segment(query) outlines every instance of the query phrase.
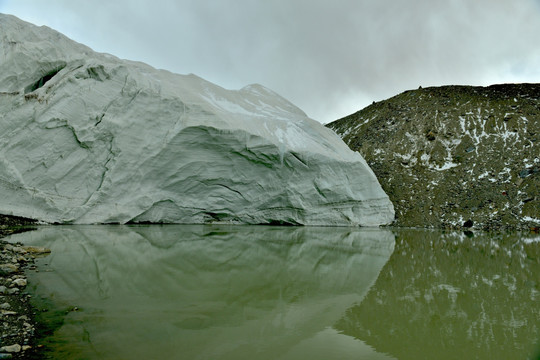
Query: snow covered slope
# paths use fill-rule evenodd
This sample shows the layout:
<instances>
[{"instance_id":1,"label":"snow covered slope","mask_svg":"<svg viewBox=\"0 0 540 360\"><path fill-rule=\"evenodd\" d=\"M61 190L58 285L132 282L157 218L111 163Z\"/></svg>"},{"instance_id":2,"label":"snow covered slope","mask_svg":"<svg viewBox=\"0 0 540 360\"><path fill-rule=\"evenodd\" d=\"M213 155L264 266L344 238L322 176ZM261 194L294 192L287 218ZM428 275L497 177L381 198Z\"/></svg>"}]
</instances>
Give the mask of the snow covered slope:
<instances>
[{"instance_id":1,"label":"snow covered slope","mask_svg":"<svg viewBox=\"0 0 540 360\"><path fill-rule=\"evenodd\" d=\"M393 207L371 170L359 154L351 151L333 132L307 117L302 111L275 93L259 85L251 85L237 91L226 90L194 75L178 75L137 62L122 60L110 55L97 53L46 27L36 27L12 16L0 15L0 214L23 216L48 222L68 223L159 222L184 223L222 222L241 223L281 223L319 225L377 225L390 223L394 216Z\"/></svg>"}]
</instances>

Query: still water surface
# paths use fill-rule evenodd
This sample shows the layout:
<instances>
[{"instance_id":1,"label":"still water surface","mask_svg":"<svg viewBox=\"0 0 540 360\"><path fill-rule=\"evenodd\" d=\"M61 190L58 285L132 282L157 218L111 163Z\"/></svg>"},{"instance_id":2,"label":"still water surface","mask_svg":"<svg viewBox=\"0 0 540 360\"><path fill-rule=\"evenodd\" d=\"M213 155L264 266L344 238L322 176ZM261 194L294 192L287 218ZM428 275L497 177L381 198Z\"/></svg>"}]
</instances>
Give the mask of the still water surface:
<instances>
[{"instance_id":1,"label":"still water surface","mask_svg":"<svg viewBox=\"0 0 540 360\"><path fill-rule=\"evenodd\" d=\"M9 240L51 248L52 253L39 261L39 272L30 272L28 290L40 304L49 306L48 321L58 323L55 331L44 341L53 359L526 359L536 359L540 342L540 237L532 234L492 234L415 230L244 226L152 225L148 226L76 226L42 227L35 231L15 235Z\"/></svg>"}]
</instances>

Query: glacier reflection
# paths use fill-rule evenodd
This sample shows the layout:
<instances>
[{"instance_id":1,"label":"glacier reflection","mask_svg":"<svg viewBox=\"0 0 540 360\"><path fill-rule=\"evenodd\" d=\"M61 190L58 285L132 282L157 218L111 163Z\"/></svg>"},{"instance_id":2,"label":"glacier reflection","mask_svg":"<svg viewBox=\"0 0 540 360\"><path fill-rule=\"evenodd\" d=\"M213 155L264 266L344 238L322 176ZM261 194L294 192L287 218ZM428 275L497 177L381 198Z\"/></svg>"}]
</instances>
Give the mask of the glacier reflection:
<instances>
[{"instance_id":1,"label":"glacier reflection","mask_svg":"<svg viewBox=\"0 0 540 360\"><path fill-rule=\"evenodd\" d=\"M309 358L314 359L341 358L389 358L375 352L360 340L339 333L333 327L347 310L360 303L393 251L395 236L389 230L339 228L236 226L172 225L152 226L76 226L44 227L32 232L15 235L10 240L51 248L51 256L41 260L41 271L30 275L31 291L39 297L52 300L56 308L79 308L67 314L63 324L48 341L52 344L53 358L100 358L243 359Z\"/></svg>"}]
</instances>

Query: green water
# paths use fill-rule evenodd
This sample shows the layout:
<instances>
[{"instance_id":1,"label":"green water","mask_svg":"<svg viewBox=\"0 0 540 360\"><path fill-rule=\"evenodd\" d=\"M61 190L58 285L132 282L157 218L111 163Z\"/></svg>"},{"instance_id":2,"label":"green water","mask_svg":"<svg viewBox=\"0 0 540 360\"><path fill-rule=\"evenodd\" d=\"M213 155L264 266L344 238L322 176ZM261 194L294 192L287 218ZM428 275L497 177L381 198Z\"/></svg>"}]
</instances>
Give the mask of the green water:
<instances>
[{"instance_id":1,"label":"green water","mask_svg":"<svg viewBox=\"0 0 540 360\"><path fill-rule=\"evenodd\" d=\"M58 326L44 341L51 359L536 359L540 349L540 237L532 234L492 234L414 230L243 226L153 226L82 226L42 227L37 230L12 236L10 240L51 248L52 254L39 261L39 272L30 272L28 290L41 305L47 303L50 308L48 318Z\"/></svg>"}]
</instances>

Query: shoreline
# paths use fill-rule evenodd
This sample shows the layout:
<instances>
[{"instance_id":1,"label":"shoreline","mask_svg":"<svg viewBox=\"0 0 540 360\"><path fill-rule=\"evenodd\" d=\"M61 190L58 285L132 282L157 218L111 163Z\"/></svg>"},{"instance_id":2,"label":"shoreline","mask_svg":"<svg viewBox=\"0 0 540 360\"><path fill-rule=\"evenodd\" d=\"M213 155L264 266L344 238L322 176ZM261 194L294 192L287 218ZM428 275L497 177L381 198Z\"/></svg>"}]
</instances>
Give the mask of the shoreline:
<instances>
[{"instance_id":1,"label":"shoreline","mask_svg":"<svg viewBox=\"0 0 540 360\"><path fill-rule=\"evenodd\" d=\"M17 233L35 230L27 221L11 221L7 224L0 222L0 261L0 318L2 322L0 329L0 359L24 359L41 358L42 352L42 346L38 345L40 324L37 318L38 310L31 303L31 295L26 292L27 280L26 271L31 270L36 270L35 259L49 253L48 249L24 246L20 244L6 242L4 238Z\"/></svg>"}]
</instances>

